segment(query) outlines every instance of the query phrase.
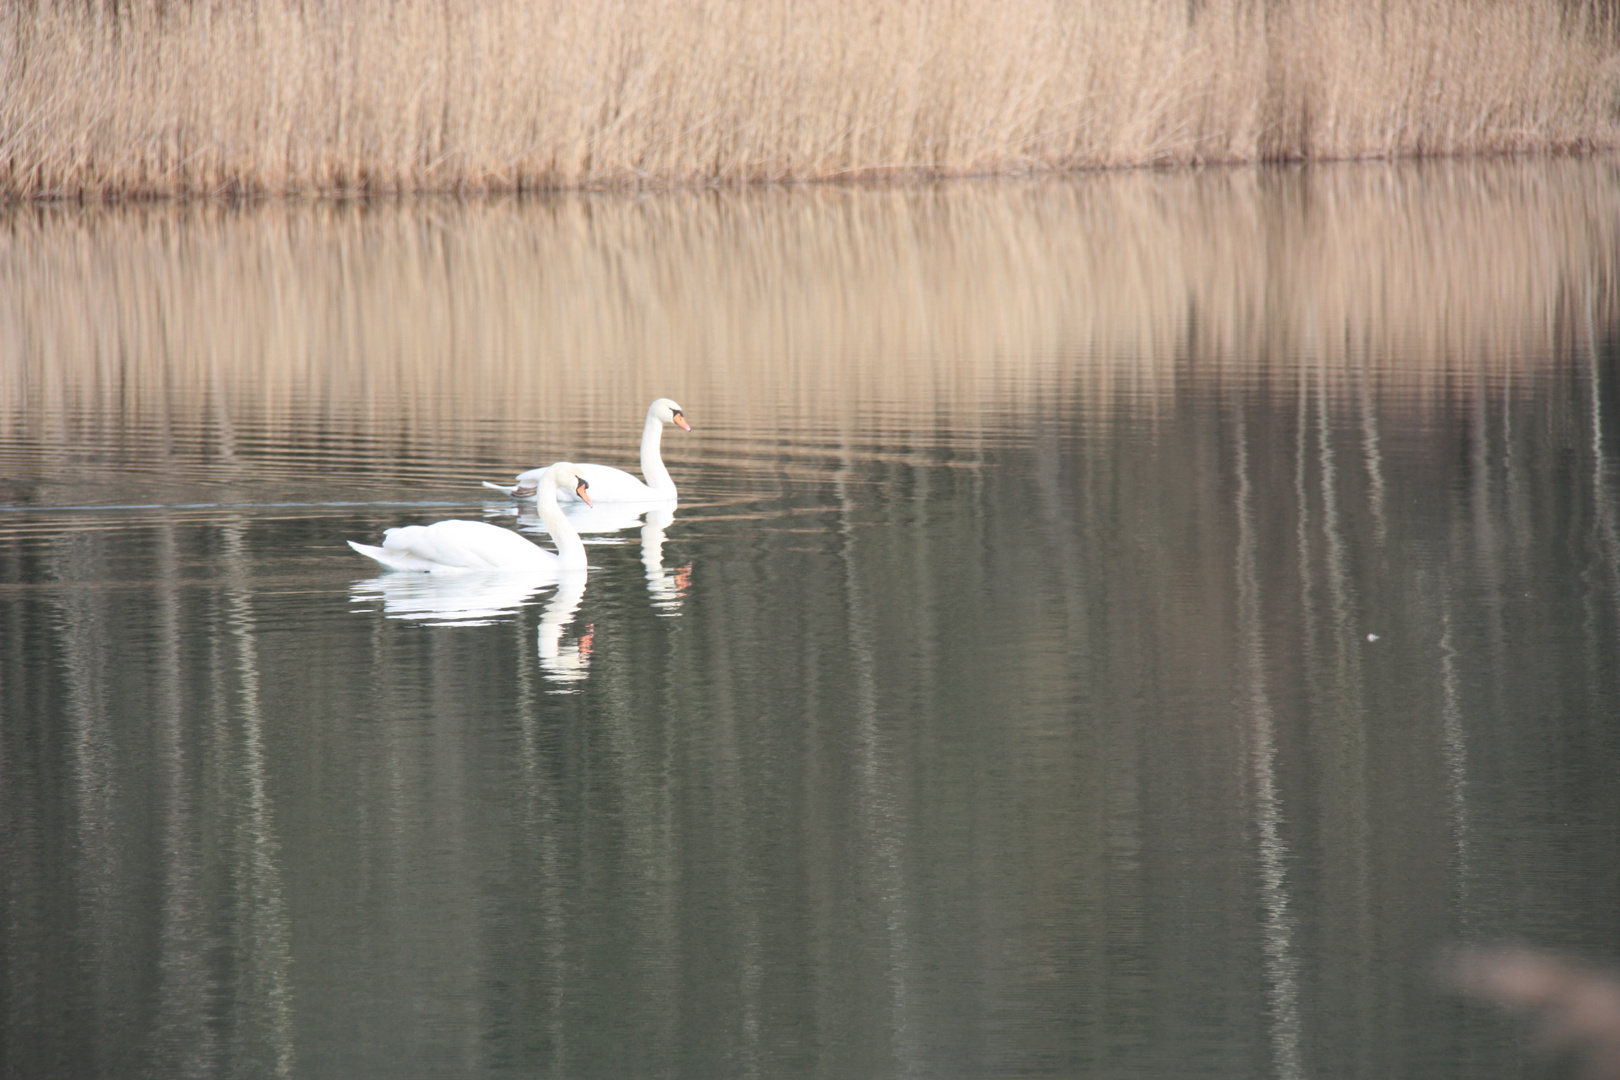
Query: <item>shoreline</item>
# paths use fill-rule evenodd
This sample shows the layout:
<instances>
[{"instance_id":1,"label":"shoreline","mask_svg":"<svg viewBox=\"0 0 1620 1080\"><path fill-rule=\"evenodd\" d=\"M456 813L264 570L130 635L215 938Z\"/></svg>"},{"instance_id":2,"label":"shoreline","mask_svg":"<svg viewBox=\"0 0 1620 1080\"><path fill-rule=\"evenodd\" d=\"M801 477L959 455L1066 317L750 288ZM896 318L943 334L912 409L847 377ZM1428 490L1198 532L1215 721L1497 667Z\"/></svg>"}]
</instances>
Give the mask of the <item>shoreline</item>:
<instances>
[{"instance_id":1,"label":"shoreline","mask_svg":"<svg viewBox=\"0 0 1620 1080\"><path fill-rule=\"evenodd\" d=\"M847 175L782 179L664 180L653 178L620 181L606 180L578 186L521 187L473 186L403 189L250 190L116 193L85 190L67 194L45 192L19 196L0 189L0 212L30 208L156 206L195 203L222 206L303 202L314 204L395 203L417 199L482 200L522 199L558 196L725 193L778 190L832 188L918 189L937 184L1019 182L1040 183L1136 173L1167 173L1385 165L1390 166L1505 161L1590 160L1620 154L1620 134L1611 139L1567 147L1334 157L1158 163L950 173L915 170L905 175Z\"/></svg>"}]
</instances>

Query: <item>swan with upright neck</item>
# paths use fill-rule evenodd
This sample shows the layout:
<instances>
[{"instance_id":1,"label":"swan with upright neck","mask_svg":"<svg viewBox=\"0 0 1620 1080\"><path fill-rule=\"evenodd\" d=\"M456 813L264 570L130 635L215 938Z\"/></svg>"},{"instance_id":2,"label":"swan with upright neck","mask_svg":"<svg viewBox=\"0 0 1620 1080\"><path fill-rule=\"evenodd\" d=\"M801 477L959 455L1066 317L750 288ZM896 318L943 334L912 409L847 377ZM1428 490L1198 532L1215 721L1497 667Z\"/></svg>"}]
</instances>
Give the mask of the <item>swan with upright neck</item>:
<instances>
[{"instance_id":1,"label":"swan with upright neck","mask_svg":"<svg viewBox=\"0 0 1620 1080\"><path fill-rule=\"evenodd\" d=\"M587 562L584 544L559 507L557 499L559 490L567 490L590 506L589 483L580 466L561 461L536 472L536 498L541 518L557 547L556 553L543 549L516 532L486 522L454 519L423 526L396 527L386 530L381 547L347 541L353 549L392 570L438 573L459 573L483 571L519 571L547 576L554 581L562 572L585 571Z\"/></svg>"},{"instance_id":2,"label":"swan with upright neck","mask_svg":"<svg viewBox=\"0 0 1620 1080\"><path fill-rule=\"evenodd\" d=\"M640 447L640 459L644 481L623 470L603 465L586 463L575 466L589 482L593 501L602 503L671 501L677 498L676 486L661 458L661 440L664 426L669 423L689 432L691 427L679 405L671 399L659 398L652 403L647 412ZM539 478L546 470L542 468L518 474L515 485L499 485L485 481L483 486L500 491L518 500L536 498ZM566 488L558 494L565 501L572 501Z\"/></svg>"}]
</instances>

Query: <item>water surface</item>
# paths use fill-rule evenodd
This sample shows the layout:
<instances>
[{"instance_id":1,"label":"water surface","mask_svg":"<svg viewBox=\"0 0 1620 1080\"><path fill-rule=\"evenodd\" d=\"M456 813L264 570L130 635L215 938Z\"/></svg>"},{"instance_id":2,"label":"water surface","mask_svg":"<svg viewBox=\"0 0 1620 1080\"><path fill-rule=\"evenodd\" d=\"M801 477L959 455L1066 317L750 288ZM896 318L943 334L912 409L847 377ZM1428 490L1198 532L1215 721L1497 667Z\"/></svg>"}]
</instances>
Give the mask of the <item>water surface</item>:
<instances>
[{"instance_id":1,"label":"water surface","mask_svg":"<svg viewBox=\"0 0 1620 1080\"><path fill-rule=\"evenodd\" d=\"M12 209L0 224L0 965L0 1056L6 1076L752 1076L1542 1076L1515 1023L1436 988L1436 950L1460 942L1523 940L1603 958L1616 955L1620 659L1616 261L1620 197L1611 163L1558 161L1113 175L1064 182L716 192L517 201ZM563 457L633 467L641 413L660 394L680 400L696 430L664 437L680 508L592 540L584 590L380 576L343 542L446 516L538 527L478 484Z\"/></svg>"}]
</instances>

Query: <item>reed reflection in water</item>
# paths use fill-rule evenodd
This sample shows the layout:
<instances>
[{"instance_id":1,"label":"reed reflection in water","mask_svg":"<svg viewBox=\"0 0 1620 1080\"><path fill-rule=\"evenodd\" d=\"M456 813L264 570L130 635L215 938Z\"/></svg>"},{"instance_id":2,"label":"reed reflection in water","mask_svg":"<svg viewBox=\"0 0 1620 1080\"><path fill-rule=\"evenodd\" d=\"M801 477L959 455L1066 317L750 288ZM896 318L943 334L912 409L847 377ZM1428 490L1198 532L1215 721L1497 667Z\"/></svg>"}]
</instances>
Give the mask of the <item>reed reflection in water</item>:
<instances>
[{"instance_id":1,"label":"reed reflection in water","mask_svg":"<svg viewBox=\"0 0 1620 1080\"><path fill-rule=\"evenodd\" d=\"M516 202L255 205L241 208L12 209L0 257L0 332L12 355L0 371L0 436L46 456L34 480L102 503L171 484L169 458L207 459L197 502L252 482L324 500L355 485L443 483L471 458L495 478L561 457L625 460L644 401L677 385L693 415L725 418L716 436L680 437L682 459L749 453L787 429L825 442L871 427L881 433L970 432L1068 394L1102 423L1121 394L1153 407L1189 377L1187 359L1258 374L1315 357L1338 393L1397 397L1412 408L1476 375L1498 381L1609 313L1571 308L1576 296L1605 297L1616 241L1610 164L1572 161L1105 175L1065 183L720 192ZM96 422L116 399L118 424Z\"/></svg>"},{"instance_id":2,"label":"reed reflection in water","mask_svg":"<svg viewBox=\"0 0 1620 1080\"><path fill-rule=\"evenodd\" d=\"M1518 1029L1442 995L1429 970L1440 944L1506 938L1614 955L1620 529L1615 519L1617 185L1607 162L1505 163L1105 176L1073 182L452 203L9 211L0 256L0 476L0 733L3 737L4 1072L326 1075L1517 1075ZM696 429L665 444L682 503L597 539L578 587L442 596L413 578L379 577L341 542L411 520L480 516L534 533L526 511L477 485L562 456L633 466L637 418L662 393L682 401Z\"/></svg>"}]
</instances>

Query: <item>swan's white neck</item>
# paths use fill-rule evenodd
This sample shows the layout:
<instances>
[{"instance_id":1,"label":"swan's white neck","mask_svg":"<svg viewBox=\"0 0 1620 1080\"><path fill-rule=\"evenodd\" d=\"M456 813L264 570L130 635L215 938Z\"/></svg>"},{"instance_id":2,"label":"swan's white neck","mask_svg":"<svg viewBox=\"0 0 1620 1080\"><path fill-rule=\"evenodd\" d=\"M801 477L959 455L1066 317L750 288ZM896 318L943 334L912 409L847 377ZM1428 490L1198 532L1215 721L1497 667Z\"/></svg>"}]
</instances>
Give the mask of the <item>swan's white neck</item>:
<instances>
[{"instance_id":1,"label":"swan's white neck","mask_svg":"<svg viewBox=\"0 0 1620 1080\"><path fill-rule=\"evenodd\" d=\"M559 507L557 499L557 479L548 471L541 479L537 494L537 505L541 519L556 546L561 568L565 570L584 570L587 566L586 550L579 534Z\"/></svg>"},{"instance_id":2,"label":"swan's white neck","mask_svg":"<svg viewBox=\"0 0 1620 1080\"><path fill-rule=\"evenodd\" d=\"M640 448L641 468L645 484L657 495L674 495L675 485L661 458L661 440L664 424L650 409L646 418Z\"/></svg>"}]
</instances>

